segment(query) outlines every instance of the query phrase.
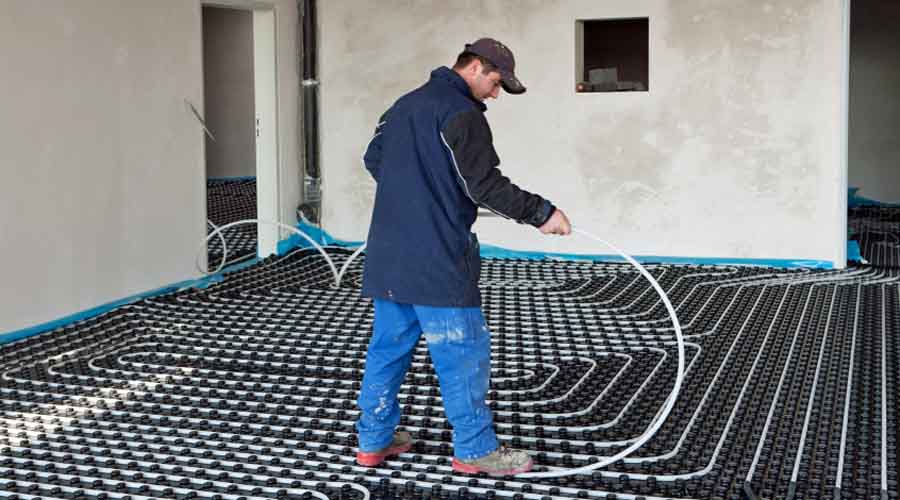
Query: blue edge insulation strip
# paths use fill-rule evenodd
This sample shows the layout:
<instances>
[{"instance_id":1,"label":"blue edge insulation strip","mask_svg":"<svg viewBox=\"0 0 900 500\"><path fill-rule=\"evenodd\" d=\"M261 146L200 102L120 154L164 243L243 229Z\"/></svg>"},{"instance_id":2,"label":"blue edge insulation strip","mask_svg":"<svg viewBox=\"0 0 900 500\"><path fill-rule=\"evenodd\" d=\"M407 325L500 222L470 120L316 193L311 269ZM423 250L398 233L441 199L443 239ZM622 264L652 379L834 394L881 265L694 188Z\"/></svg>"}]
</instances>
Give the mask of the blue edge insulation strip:
<instances>
[{"instance_id":1,"label":"blue edge insulation strip","mask_svg":"<svg viewBox=\"0 0 900 500\"><path fill-rule=\"evenodd\" d=\"M112 302L46 323L0 335L0 345L43 333L64 326L98 316L118 307L150 297L166 294L186 288L205 288L224 279L224 275L253 265L260 261L257 257L247 261L232 265L213 275L199 279L188 280ZM799 268L829 269L833 268L832 262L815 260L711 258L690 257L636 256L635 259L642 263L660 263L675 264L764 266L784 268ZM539 260L543 259L609 262L625 262L619 255L590 255L536 252L513 250L491 245L483 244L481 248L481 257L492 258ZM351 248L357 247L363 242L355 242L338 240L319 228L301 222L297 227L308 234L321 245ZM277 250L278 255L283 255L296 248L304 248L312 246L305 240L296 234L278 243ZM848 195L849 206L871 205L886 206L900 206L879 202L855 195L859 188L850 188ZM847 257L849 261L862 261L858 242L848 240Z\"/></svg>"}]
</instances>

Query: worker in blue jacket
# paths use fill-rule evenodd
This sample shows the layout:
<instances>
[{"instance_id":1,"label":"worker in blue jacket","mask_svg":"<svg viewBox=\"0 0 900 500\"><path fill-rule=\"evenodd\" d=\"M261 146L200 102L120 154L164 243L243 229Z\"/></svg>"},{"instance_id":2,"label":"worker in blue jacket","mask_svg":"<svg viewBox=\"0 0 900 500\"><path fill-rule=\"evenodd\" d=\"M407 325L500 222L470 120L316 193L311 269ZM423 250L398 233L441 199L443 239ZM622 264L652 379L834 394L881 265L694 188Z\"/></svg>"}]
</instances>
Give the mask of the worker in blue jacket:
<instances>
[{"instance_id":1,"label":"worker in blue jacket","mask_svg":"<svg viewBox=\"0 0 900 500\"><path fill-rule=\"evenodd\" d=\"M494 39L483 38L465 46L452 69L443 67L433 70L429 82L398 99L380 118L363 160L377 184L372 220L368 236L362 294L374 299L375 318L358 404L360 408L358 463L371 467L379 464L387 457L408 451L412 443L409 433L395 431L402 417L397 397L418 340L424 334L439 383L446 416L453 428L454 470L464 473L487 473L498 477L530 471L533 462L527 453L500 447L494 430L492 413L486 402L490 378L490 333L482 313L479 288L480 262L478 239L470 231L480 206L515 222L536 226L544 234L568 235L572 229L565 214L544 198L520 189L497 169L500 162L492 143L492 133L484 115L486 98L497 98L501 87L510 94L523 94L526 89L514 74L515 61L509 48Z\"/></svg>"}]
</instances>

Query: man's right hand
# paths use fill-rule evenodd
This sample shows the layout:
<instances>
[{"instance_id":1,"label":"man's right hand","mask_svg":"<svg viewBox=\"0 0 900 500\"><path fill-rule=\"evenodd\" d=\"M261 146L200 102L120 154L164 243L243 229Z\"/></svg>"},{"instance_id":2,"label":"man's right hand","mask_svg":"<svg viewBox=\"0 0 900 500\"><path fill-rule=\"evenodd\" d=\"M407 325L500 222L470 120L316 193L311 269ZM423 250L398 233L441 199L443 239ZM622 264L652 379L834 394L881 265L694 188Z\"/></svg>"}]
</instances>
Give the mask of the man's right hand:
<instances>
[{"instance_id":1,"label":"man's right hand","mask_svg":"<svg viewBox=\"0 0 900 500\"><path fill-rule=\"evenodd\" d=\"M546 234L568 235L571 234L571 225L566 215L560 209L555 209L554 213L551 216L539 229L541 233Z\"/></svg>"}]
</instances>

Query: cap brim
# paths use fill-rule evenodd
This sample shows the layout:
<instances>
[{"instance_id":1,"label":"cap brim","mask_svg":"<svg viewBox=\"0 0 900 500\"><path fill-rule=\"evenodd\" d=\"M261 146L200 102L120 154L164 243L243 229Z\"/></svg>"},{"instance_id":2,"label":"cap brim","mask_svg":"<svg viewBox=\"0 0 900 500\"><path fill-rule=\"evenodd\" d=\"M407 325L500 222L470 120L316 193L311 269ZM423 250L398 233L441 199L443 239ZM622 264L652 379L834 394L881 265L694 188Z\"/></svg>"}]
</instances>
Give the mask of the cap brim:
<instances>
[{"instance_id":1,"label":"cap brim","mask_svg":"<svg viewBox=\"0 0 900 500\"><path fill-rule=\"evenodd\" d=\"M518 80L514 74L505 72L501 72L501 84L503 88L507 93L512 94L521 94L526 92L526 87Z\"/></svg>"}]
</instances>

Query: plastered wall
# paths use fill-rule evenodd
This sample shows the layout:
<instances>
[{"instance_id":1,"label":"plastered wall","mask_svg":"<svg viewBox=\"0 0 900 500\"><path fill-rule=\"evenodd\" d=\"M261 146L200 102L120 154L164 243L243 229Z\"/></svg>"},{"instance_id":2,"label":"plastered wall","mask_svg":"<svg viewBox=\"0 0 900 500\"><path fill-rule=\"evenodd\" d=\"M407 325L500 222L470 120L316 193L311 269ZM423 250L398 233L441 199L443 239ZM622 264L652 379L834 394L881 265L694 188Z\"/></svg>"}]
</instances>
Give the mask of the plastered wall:
<instances>
[{"instance_id":1,"label":"plastered wall","mask_svg":"<svg viewBox=\"0 0 900 500\"><path fill-rule=\"evenodd\" d=\"M359 161L378 117L398 96L424 82L434 67L451 64L464 43L489 34L507 43L516 55L518 74L530 90L523 96L502 95L487 111L504 172L525 188L541 193L565 210L576 225L603 236L632 253L648 255L825 260L843 267L845 247L840 153L842 68L842 2L838 0L733 1L685 0L608 0L378 1L332 0L320 4L322 160L325 228L343 239L365 238L375 186ZM576 19L650 17L650 92L577 95L574 91ZM480 219L475 226L482 241L514 248L563 252L610 253L587 239L542 237L533 229L497 219Z\"/></svg>"},{"instance_id":2,"label":"plastered wall","mask_svg":"<svg viewBox=\"0 0 900 500\"><path fill-rule=\"evenodd\" d=\"M0 333L45 322L133 294L198 276L193 264L205 234L205 175L203 161L203 132L183 102L187 98L202 109L203 104L201 3L193 0L117 1L9 0L0 2L0 230ZM294 208L299 200L297 29L296 3L291 0L273 1L277 23L280 189L282 220L294 222ZM252 2L224 0L218 5L246 7Z\"/></svg>"}]
</instances>

